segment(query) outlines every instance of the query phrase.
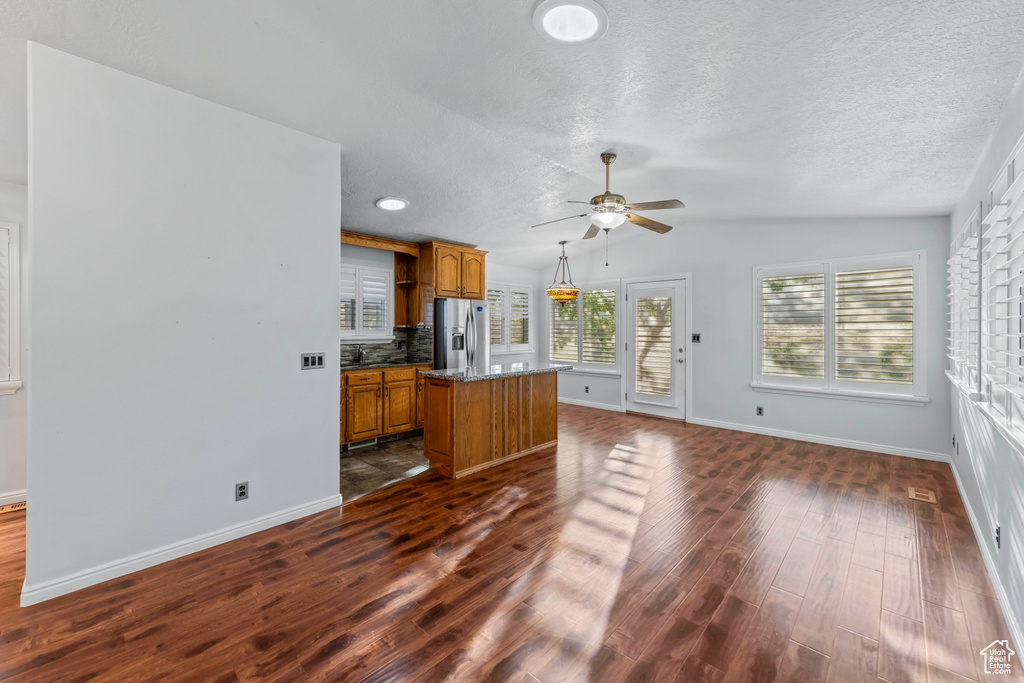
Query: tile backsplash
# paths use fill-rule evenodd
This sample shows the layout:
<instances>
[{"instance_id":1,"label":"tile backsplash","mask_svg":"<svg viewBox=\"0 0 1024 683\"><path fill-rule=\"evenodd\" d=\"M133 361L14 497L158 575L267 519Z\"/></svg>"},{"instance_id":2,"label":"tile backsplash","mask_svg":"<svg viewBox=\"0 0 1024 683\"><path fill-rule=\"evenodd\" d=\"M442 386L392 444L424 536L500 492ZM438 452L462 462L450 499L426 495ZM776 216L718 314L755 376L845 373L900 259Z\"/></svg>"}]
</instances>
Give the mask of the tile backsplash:
<instances>
[{"instance_id":1,"label":"tile backsplash","mask_svg":"<svg viewBox=\"0 0 1024 683\"><path fill-rule=\"evenodd\" d=\"M432 364L432 349L433 337L431 328L394 328L395 339L391 343L381 344L361 344L364 355L363 364L395 363ZM341 344L341 366L356 365L357 345L351 344Z\"/></svg>"}]
</instances>

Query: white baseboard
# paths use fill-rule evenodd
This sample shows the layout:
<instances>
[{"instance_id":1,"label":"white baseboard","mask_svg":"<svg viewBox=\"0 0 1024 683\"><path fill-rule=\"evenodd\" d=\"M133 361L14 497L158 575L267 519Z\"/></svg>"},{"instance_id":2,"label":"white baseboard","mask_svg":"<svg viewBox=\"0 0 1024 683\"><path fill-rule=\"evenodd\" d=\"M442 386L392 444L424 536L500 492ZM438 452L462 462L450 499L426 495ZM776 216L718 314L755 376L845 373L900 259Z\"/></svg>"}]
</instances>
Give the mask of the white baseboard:
<instances>
[{"instance_id":1,"label":"white baseboard","mask_svg":"<svg viewBox=\"0 0 1024 683\"><path fill-rule=\"evenodd\" d=\"M625 412L624 407L611 404L600 403L567 398L559 397L557 402L573 405L617 412L621 413Z\"/></svg>"},{"instance_id":2,"label":"white baseboard","mask_svg":"<svg viewBox=\"0 0 1024 683\"><path fill-rule=\"evenodd\" d=\"M57 579L31 586L24 584L21 596L21 607L29 606L68 593L140 570L291 521L341 505L341 495L333 495L326 498L195 537L82 571Z\"/></svg>"},{"instance_id":3,"label":"white baseboard","mask_svg":"<svg viewBox=\"0 0 1024 683\"><path fill-rule=\"evenodd\" d=\"M846 448L949 463L950 459L948 454L915 449L815 435L770 428L757 427L745 424L733 423L695 417L690 417L687 422L700 425L790 439Z\"/></svg>"},{"instance_id":4,"label":"white baseboard","mask_svg":"<svg viewBox=\"0 0 1024 683\"><path fill-rule=\"evenodd\" d=\"M996 564L987 544L979 540L985 537L985 531L979 522L959 476L956 466L951 464L951 468L977 543L1003 613L1004 620L1009 628L1011 638L1019 651L1024 645L1024 605L1013 603L1001 581Z\"/></svg>"},{"instance_id":5,"label":"white baseboard","mask_svg":"<svg viewBox=\"0 0 1024 683\"><path fill-rule=\"evenodd\" d=\"M17 490L3 493L0 493L0 506L26 501L27 497L27 493L26 490Z\"/></svg>"}]
</instances>

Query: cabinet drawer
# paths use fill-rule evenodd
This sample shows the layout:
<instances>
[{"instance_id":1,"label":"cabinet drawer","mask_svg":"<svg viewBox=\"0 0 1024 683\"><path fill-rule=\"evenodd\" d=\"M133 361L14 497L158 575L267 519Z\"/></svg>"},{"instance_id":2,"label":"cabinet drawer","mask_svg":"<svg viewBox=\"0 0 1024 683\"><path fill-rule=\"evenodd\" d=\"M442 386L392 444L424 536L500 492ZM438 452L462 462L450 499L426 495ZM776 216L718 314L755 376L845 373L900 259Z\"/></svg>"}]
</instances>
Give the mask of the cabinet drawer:
<instances>
[{"instance_id":1,"label":"cabinet drawer","mask_svg":"<svg viewBox=\"0 0 1024 683\"><path fill-rule=\"evenodd\" d=\"M347 373L347 382L348 386L352 386L378 384L382 383L382 371L359 371Z\"/></svg>"},{"instance_id":2,"label":"cabinet drawer","mask_svg":"<svg viewBox=\"0 0 1024 683\"><path fill-rule=\"evenodd\" d=\"M384 382L390 382L407 380L411 380L415 379L417 371L415 368L400 368L396 369L384 370Z\"/></svg>"}]
</instances>

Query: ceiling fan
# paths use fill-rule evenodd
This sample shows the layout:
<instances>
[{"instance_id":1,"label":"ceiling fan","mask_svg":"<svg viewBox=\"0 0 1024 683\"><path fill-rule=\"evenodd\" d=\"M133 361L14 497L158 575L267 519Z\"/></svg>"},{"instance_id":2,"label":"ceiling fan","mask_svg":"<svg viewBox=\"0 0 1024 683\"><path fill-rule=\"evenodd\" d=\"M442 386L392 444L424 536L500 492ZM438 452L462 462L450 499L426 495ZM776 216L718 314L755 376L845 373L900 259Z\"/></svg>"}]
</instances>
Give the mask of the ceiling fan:
<instances>
[{"instance_id":1,"label":"ceiling fan","mask_svg":"<svg viewBox=\"0 0 1024 683\"><path fill-rule=\"evenodd\" d=\"M634 224L661 234L672 230L671 226L638 215L634 212L664 209L683 208L684 204L677 199L631 204L627 204L624 197L610 192L610 165L617 158L615 154L606 152L601 154L601 159L606 167L606 192L593 198L588 202L572 201L568 203L589 204L594 208L588 213L575 215L531 226L537 227L575 218L589 217L592 224L582 239L592 239L603 229L607 232L627 222Z\"/></svg>"}]
</instances>

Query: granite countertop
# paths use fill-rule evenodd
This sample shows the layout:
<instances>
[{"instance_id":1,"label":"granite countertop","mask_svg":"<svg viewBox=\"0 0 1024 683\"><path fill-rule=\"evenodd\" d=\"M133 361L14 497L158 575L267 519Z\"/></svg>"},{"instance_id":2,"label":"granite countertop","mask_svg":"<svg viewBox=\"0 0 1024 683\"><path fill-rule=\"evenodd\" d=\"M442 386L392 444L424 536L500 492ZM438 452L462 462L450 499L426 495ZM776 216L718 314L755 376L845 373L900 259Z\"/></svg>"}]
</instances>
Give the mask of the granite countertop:
<instances>
[{"instance_id":1,"label":"granite countertop","mask_svg":"<svg viewBox=\"0 0 1024 683\"><path fill-rule=\"evenodd\" d=\"M556 365L544 363L536 363L520 362L518 363L493 364L486 368L443 369L420 372L421 376L430 378L463 381L475 381L561 371L573 369L568 365Z\"/></svg>"},{"instance_id":2,"label":"granite countertop","mask_svg":"<svg viewBox=\"0 0 1024 683\"><path fill-rule=\"evenodd\" d=\"M373 363L349 364L343 364L339 367L341 372L356 370L366 370L420 366L429 366L433 363L428 361L419 363L409 362Z\"/></svg>"}]
</instances>

